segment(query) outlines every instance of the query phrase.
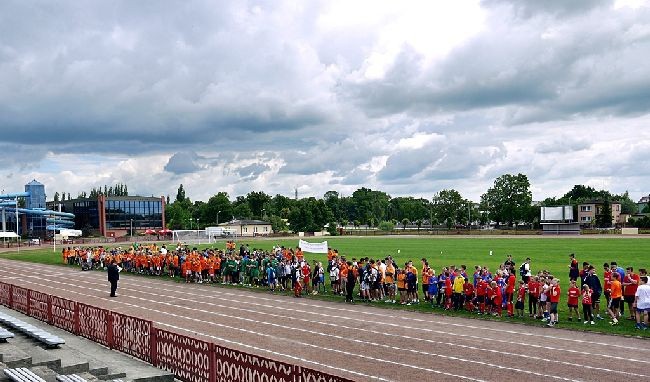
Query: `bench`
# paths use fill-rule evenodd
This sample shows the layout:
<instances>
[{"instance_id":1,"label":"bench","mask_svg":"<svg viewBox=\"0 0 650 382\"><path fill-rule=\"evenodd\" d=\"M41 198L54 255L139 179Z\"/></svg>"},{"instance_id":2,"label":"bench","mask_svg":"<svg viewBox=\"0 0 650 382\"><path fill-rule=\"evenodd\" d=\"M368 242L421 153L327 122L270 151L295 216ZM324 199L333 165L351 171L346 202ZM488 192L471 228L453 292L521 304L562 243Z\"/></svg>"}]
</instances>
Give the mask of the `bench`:
<instances>
[{"instance_id":1,"label":"bench","mask_svg":"<svg viewBox=\"0 0 650 382\"><path fill-rule=\"evenodd\" d=\"M55 379L59 382L87 382L85 379L76 374L71 374L69 375L58 375Z\"/></svg>"},{"instance_id":2,"label":"bench","mask_svg":"<svg viewBox=\"0 0 650 382\"><path fill-rule=\"evenodd\" d=\"M14 382L46 382L44 379L35 374L31 370L24 368L16 368L14 369L4 369L4 374Z\"/></svg>"},{"instance_id":3,"label":"bench","mask_svg":"<svg viewBox=\"0 0 650 382\"><path fill-rule=\"evenodd\" d=\"M65 343L63 339L55 335L49 333L43 330L16 318L0 312L0 321L10 326L43 343L49 347L56 347Z\"/></svg>"},{"instance_id":4,"label":"bench","mask_svg":"<svg viewBox=\"0 0 650 382\"><path fill-rule=\"evenodd\" d=\"M7 342L5 341L9 338L13 338L14 336L14 334L7 330L3 328L0 328L0 342Z\"/></svg>"}]
</instances>

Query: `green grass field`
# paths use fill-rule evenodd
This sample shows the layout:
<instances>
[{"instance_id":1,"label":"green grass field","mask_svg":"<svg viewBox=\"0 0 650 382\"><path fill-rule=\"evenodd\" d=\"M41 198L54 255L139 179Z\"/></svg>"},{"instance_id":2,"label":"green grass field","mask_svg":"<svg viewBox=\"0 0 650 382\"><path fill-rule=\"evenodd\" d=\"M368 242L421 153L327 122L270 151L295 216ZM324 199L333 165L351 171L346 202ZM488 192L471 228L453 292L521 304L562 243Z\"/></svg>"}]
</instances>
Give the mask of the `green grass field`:
<instances>
[{"instance_id":1,"label":"green grass field","mask_svg":"<svg viewBox=\"0 0 650 382\"><path fill-rule=\"evenodd\" d=\"M622 320L618 327L610 327L607 320L598 322L596 326L584 327L582 323L569 323L566 319L566 292L568 288L568 274L569 254L574 252L580 264L584 261L594 264L602 281L602 263L616 261L621 267L632 266L635 270L650 267L650 238L614 238L610 237L568 238L558 237L515 238L419 237L347 237L343 238L331 237L329 238L311 238L307 241L318 242L326 239L330 247L338 249L339 253L348 259L366 257L378 259L390 255L397 260L401 267L406 260L413 260L415 266L420 268L420 258L426 258L431 267L438 271L444 266L465 264L471 274L475 265L487 266L492 270L497 269L500 263L506 260L506 254L512 254L517 266L527 257L531 258L531 269L534 273L542 269L546 269L561 280L563 295L560 305L560 326L578 330L592 330L618 334L637 335L649 338L648 331L643 332L635 331L632 321ZM48 264L61 264L60 252L54 253L49 249L15 252L0 255L4 258ZM285 239L239 240L237 244L249 243L250 248L270 249L276 244L293 247L297 246L298 238ZM422 311L434 311L441 314L454 314L467 317L467 313L448 313L420 304L422 306L407 308ZM326 255L306 254L307 259L326 262ZM535 325L542 324L526 317L525 319L508 319ZM316 297L343 301L343 298L336 296ZM224 241L209 246L225 248ZM391 304L390 308L397 308Z\"/></svg>"}]
</instances>

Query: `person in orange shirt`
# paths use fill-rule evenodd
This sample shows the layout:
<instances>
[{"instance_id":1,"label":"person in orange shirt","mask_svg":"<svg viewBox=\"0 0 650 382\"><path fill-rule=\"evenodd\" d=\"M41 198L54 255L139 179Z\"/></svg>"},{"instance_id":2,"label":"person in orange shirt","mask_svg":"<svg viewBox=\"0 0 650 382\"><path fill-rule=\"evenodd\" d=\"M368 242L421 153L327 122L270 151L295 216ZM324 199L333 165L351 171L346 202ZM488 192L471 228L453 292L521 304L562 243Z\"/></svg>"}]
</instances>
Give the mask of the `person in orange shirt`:
<instances>
[{"instance_id":1,"label":"person in orange shirt","mask_svg":"<svg viewBox=\"0 0 650 382\"><path fill-rule=\"evenodd\" d=\"M346 289L346 285L348 276L348 268L347 263L341 260L338 265L339 271L340 290L340 294L341 294L345 293Z\"/></svg>"},{"instance_id":2,"label":"person in orange shirt","mask_svg":"<svg viewBox=\"0 0 650 382\"><path fill-rule=\"evenodd\" d=\"M612 278L610 288L610 295L611 299L608 307L608 311L612 320L610 323L612 325L618 325L618 318L620 303L622 299L622 285L620 281L620 275L616 272L612 272Z\"/></svg>"},{"instance_id":3,"label":"person in orange shirt","mask_svg":"<svg viewBox=\"0 0 650 382\"><path fill-rule=\"evenodd\" d=\"M428 288L430 273L429 274L430 269L427 261L423 257L422 262L423 267L422 274L422 289L424 297L426 302L430 301L430 297L428 293Z\"/></svg>"},{"instance_id":4,"label":"person in orange shirt","mask_svg":"<svg viewBox=\"0 0 650 382\"><path fill-rule=\"evenodd\" d=\"M396 270L391 259L386 260L387 266L386 264L384 283L387 295L387 302L395 303L395 274Z\"/></svg>"},{"instance_id":5,"label":"person in orange shirt","mask_svg":"<svg viewBox=\"0 0 650 382\"><path fill-rule=\"evenodd\" d=\"M402 269L397 271L397 289L399 292L400 304L404 305L405 303L406 305L406 274L405 270Z\"/></svg>"},{"instance_id":6,"label":"person in orange shirt","mask_svg":"<svg viewBox=\"0 0 650 382\"><path fill-rule=\"evenodd\" d=\"M298 261L298 262L302 262L304 259L304 254L301 248L299 247L297 247L296 254L295 254Z\"/></svg>"},{"instance_id":7,"label":"person in orange shirt","mask_svg":"<svg viewBox=\"0 0 650 382\"><path fill-rule=\"evenodd\" d=\"M215 281L215 260L213 255L212 257L207 260L208 272L209 281L210 283L214 283Z\"/></svg>"}]
</instances>

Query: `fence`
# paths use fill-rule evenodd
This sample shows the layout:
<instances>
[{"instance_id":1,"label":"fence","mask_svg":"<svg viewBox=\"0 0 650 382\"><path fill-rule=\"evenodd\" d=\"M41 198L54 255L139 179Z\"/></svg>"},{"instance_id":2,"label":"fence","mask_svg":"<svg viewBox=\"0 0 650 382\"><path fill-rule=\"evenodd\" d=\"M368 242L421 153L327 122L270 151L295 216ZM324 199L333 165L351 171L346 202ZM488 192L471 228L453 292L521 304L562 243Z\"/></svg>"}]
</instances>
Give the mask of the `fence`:
<instances>
[{"instance_id":1,"label":"fence","mask_svg":"<svg viewBox=\"0 0 650 382\"><path fill-rule=\"evenodd\" d=\"M350 382L350 380L303 367L285 363L227 348L208 342L157 328L150 321L114 312L104 309L6 283L0 281L0 304L52 325L135 357L174 374L178 380L189 382L251 382L258 381L281 382Z\"/></svg>"}]
</instances>

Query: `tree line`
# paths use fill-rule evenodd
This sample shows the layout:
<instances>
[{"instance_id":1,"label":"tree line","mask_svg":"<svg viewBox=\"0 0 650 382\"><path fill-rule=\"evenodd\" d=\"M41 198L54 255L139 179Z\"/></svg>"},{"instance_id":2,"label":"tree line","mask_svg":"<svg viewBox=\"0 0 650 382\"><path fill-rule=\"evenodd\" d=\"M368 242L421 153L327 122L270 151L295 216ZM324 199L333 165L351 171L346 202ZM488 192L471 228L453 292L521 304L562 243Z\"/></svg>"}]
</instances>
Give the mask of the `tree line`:
<instances>
[{"instance_id":1,"label":"tree line","mask_svg":"<svg viewBox=\"0 0 650 382\"><path fill-rule=\"evenodd\" d=\"M611 203L618 202L622 204L622 213L636 213L637 204L630 199L627 192L620 195L578 184L560 198L548 198L533 206L529 180L526 174L505 174L495 179L494 183L481 197L478 203L465 198L456 189L445 189L438 192L430 199L410 197L392 197L385 192L364 187L358 189L347 197L334 190L326 192L322 198L309 197L297 199L278 194L273 197L261 191L253 191L244 196L237 196L233 201L226 192L219 192L205 201L192 201L186 196L184 186L180 185L173 203L167 196L166 219L169 229L194 229L214 225L235 219L256 219L270 221L275 232L290 231L321 231L327 224L333 234L337 226L376 227L386 231L401 227L466 227L470 225L485 225L493 221L498 226L511 226L524 225L535 227L539 224L540 206L574 205L574 219L577 219L577 205L593 199L603 200L610 209L604 208L596 220L598 226L611 227Z\"/></svg>"}]
</instances>

